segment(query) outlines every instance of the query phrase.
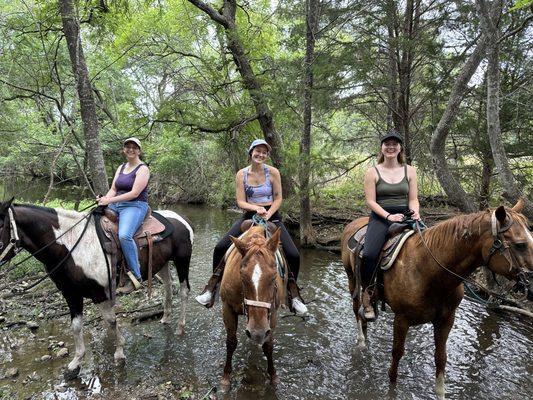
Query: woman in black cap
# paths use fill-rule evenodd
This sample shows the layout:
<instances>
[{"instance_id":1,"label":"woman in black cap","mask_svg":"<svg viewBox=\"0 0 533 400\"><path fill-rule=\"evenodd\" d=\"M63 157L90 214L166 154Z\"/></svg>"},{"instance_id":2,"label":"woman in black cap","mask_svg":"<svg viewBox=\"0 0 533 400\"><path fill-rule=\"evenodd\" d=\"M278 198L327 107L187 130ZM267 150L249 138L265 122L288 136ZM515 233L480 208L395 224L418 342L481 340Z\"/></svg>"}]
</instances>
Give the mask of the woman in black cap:
<instances>
[{"instance_id":1,"label":"woman in black cap","mask_svg":"<svg viewBox=\"0 0 533 400\"><path fill-rule=\"evenodd\" d=\"M241 233L240 226L245 219L250 219L256 214L265 220L273 223L281 229L281 243L290 270L288 286L291 301L290 308L298 314L307 314L307 308L300 298L296 284L299 269L300 257L299 252L282 222L278 210L282 202L281 178L278 169L265 163L269 156L272 147L263 139L255 139L248 148L250 165L238 171L236 175L236 198L238 207L245 211L242 215L232 226L225 236L221 238L215 247L213 255L213 274L203 292L194 299L208 308L213 305L218 287L225 267L224 256L231 244L230 236L238 237Z\"/></svg>"},{"instance_id":2,"label":"woman in black cap","mask_svg":"<svg viewBox=\"0 0 533 400\"><path fill-rule=\"evenodd\" d=\"M402 137L393 129L381 138L381 143L377 165L368 169L365 174L364 182L365 200L371 211L364 247L364 260L361 274L364 291L363 296L364 317L368 321L375 320L375 315L371 300L373 289L369 287L376 269L378 259L381 249L386 241L388 228L393 222L402 222L404 218L404 213L410 209L413 213L411 218L416 220L420 219L419 210L419 203L417 193L417 178L415 168L405 163Z\"/></svg>"}]
</instances>

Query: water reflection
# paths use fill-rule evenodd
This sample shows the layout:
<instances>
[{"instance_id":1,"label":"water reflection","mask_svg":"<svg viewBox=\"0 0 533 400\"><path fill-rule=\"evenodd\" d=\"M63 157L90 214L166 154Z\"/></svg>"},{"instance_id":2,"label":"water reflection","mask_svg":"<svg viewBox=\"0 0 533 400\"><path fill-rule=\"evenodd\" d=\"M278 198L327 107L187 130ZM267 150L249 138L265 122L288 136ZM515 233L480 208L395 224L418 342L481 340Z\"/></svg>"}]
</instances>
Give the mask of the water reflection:
<instances>
[{"instance_id":1,"label":"water reflection","mask_svg":"<svg viewBox=\"0 0 533 400\"><path fill-rule=\"evenodd\" d=\"M239 343L234 356L234 369L231 392L225 394L217 393L219 399L434 399L433 328L429 325L411 328L407 339L405 355L400 365L398 384L394 387L389 386L387 372L391 358L393 316L389 310L381 314L377 322L369 327L368 347L362 351L356 347L356 329L345 274L338 255L322 251L302 250L302 265L299 279L307 300L314 300L310 305L311 318L304 320L290 316L281 319L275 334L274 360L281 382L276 389L269 385L265 359L260 348L246 340L242 320L238 332ZM66 363L64 359L40 364L33 359L45 353L46 343L31 340L21 346L21 350L13 352L5 345L1 350L2 361L19 367L22 375L17 380L4 382L23 397L35 393L42 393L45 398L59 386L64 399L73 394L83 397L97 395L109 398L143 393L147 379L154 386L168 382L175 388L191 385L206 394L221 378L225 354L225 333L222 321L220 303L209 311L194 302L193 295L199 292L210 275L212 250L218 239L229 227L236 217L234 213L205 207L175 206L174 210L191 219L195 230L195 242L190 273L192 290L185 334L181 337L175 336L179 298L174 299L174 320L170 326L163 326L156 321L124 326L127 361L123 367L115 367L113 360L113 347L100 326L86 331L87 351L79 381L63 383L61 372ZM529 322L511 318L499 318L475 303L464 301L458 309L456 321L449 338L446 386L449 398L474 398L497 399L528 398L533 391L531 349L533 330ZM42 339L52 335L58 340L66 340L72 351L72 341L67 324L55 322L41 328L38 334ZM47 379L21 387L19 381L36 369Z\"/></svg>"}]
</instances>

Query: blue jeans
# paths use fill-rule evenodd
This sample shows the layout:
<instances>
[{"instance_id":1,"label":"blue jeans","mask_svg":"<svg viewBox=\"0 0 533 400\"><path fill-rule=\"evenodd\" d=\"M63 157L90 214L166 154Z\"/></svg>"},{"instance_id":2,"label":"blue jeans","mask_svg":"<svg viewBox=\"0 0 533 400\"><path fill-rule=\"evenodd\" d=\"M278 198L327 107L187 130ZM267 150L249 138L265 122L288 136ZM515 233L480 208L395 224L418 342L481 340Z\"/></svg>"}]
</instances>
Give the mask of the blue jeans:
<instances>
[{"instance_id":1,"label":"blue jeans","mask_svg":"<svg viewBox=\"0 0 533 400\"><path fill-rule=\"evenodd\" d=\"M138 280L141 280L140 265L138 258L138 250L133 238L134 235L142 223L148 210L148 203L143 201L125 201L123 202L113 203L108 205L108 207L119 215L119 230L118 234L124 256L127 264L130 270Z\"/></svg>"}]
</instances>

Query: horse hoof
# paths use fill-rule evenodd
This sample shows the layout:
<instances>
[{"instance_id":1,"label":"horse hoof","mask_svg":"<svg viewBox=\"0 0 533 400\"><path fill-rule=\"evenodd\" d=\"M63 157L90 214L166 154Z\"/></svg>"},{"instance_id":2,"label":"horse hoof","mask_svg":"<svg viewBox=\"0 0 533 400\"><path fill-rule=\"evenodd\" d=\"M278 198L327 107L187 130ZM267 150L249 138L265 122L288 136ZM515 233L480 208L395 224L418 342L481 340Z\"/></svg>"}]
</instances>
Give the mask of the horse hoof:
<instances>
[{"instance_id":1,"label":"horse hoof","mask_svg":"<svg viewBox=\"0 0 533 400\"><path fill-rule=\"evenodd\" d=\"M168 324L170 323L170 319L169 319L165 317L163 317L160 321L161 324Z\"/></svg>"},{"instance_id":2,"label":"horse hoof","mask_svg":"<svg viewBox=\"0 0 533 400\"><path fill-rule=\"evenodd\" d=\"M65 380L72 380L77 378L81 369L80 366L75 367L77 368L72 369L72 370L67 368L64 373L64 376Z\"/></svg>"},{"instance_id":3,"label":"horse hoof","mask_svg":"<svg viewBox=\"0 0 533 400\"><path fill-rule=\"evenodd\" d=\"M220 391L223 393L228 393L230 388L230 380L228 379L223 378L220 382Z\"/></svg>"},{"instance_id":4,"label":"horse hoof","mask_svg":"<svg viewBox=\"0 0 533 400\"><path fill-rule=\"evenodd\" d=\"M179 325L176 331L176 333L178 336L182 336L184 333L184 326Z\"/></svg>"},{"instance_id":5,"label":"horse hoof","mask_svg":"<svg viewBox=\"0 0 533 400\"><path fill-rule=\"evenodd\" d=\"M280 378L276 375L270 378L272 379L270 381L273 386L275 386L279 384L280 382Z\"/></svg>"}]
</instances>

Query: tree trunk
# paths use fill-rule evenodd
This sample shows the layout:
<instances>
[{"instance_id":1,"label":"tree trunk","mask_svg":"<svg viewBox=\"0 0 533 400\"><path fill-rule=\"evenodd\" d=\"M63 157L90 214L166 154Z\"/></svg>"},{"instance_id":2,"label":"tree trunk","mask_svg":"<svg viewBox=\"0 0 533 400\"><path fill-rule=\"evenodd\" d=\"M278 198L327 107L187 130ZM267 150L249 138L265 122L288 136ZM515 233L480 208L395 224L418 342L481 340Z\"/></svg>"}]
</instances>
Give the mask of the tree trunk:
<instances>
[{"instance_id":1,"label":"tree trunk","mask_svg":"<svg viewBox=\"0 0 533 400\"><path fill-rule=\"evenodd\" d=\"M400 122L398 111L398 86L397 82L399 73L398 72L398 63L396 55L398 51L398 39L395 34L398 22L397 17L396 2L392 0L388 0L386 4L387 26L388 37L387 40L387 52L389 72L388 83L388 96L387 119L387 131L390 131L393 127L399 130Z\"/></svg>"},{"instance_id":2,"label":"tree trunk","mask_svg":"<svg viewBox=\"0 0 533 400\"><path fill-rule=\"evenodd\" d=\"M449 170L446 159L445 148L446 139L451 125L455 119L460 105L468 89L467 85L480 63L484 55L487 43L486 37L482 35L476 47L462 68L456 79L445 110L435 130L432 135L430 145L430 150L437 177L441 186L447 195L451 202L465 212L473 212L477 210L473 202Z\"/></svg>"},{"instance_id":3,"label":"tree trunk","mask_svg":"<svg viewBox=\"0 0 533 400\"><path fill-rule=\"evenodd\" d=\"M499 179L504 191L503 196L514 205L519 198L523 198L525 202L524 213L529 219L533 219L533 205L521 191L517 186L516 181L510 168L509 163L502 140L499 114L500 98L499 44L500 30L498 24L502 10L502 0L497 0L488 4L482 0L478 0L478 4L480 11L483 31L489 38L487 49L487 131L492 152L494 163L497 170Z\"/></svg>"},{"instance_id":4,"label":"tree trunk","mask_svg":"<svg viewBox=\"0 0 533 400\"><path fill-rule=\"evenodd\" d=\"M315 233L312 226L311 219L310 194L309 191L311 144L312 108L313 72L314 55L318 18L318 0L306 0L306 53L304 61L303 115L303 130L300 145L299 174L300 190L299 194L300 200L300 241L303 246L311 246L315 244L316 240Z\"/></svg>"},{"instance_id":5,"label":"tree trunk","mask_svg":"<svg viewBox=\"0 0 533 400\"><path fill-rule=\"evenodd\" d=\"M203 11L215 22L224 27L228 48L232 55L235 64L243 80L243 85L247 90L251 98L257 113L259 123L265 139L272 147L271 157L274 165L278 168L283 167L282 146L282 142L280 137L276 130L272 112L269 107L261 85L254 72L245 53L245 49L238 35L235 19L236 9L237 5L235 0L224 0L221 13L217 11L210 5L200 0L187 0L192 4ZM292 193L292 189L287 176L282 174L282 181L283 191L285 194Z\"/></svg>"},{"instance_id":6,"label":"tree trunk","mask_svg":"<svg viewBox=\"0 0 533 400\"><path fill-rule=\"evenodd\" d=\"M96 107L87 67L83 51L77 9L75 4L75 0L59 0L59 10L61 15L63 30L67 44L72 66L72 70L75 78L80 105L80 109L86 145L87 156L89 165L90 174L95 192L99 194L105 194L109 188L99 136L99 131Z\"/></svg>"}]
</instances>

